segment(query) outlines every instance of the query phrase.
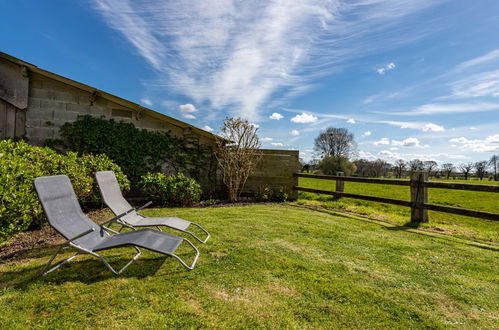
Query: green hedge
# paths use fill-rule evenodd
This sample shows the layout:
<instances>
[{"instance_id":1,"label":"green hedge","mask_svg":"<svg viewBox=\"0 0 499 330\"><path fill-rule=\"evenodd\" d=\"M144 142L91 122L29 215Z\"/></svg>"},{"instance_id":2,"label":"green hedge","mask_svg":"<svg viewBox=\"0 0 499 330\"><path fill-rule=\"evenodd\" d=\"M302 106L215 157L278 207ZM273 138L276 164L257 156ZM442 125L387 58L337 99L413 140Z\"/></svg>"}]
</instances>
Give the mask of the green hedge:
<instances>
[{"instance_id":1,"label":"green hedge","mask_svg":"<svg viewBox=\"0 0 499 330\"><path fill-rule=\"evenodd\" d=\"M149 173L143 176L139 184L141 187L142 191L151 197L155 203L162 205L179 206L190 206L199 201L202 193L200 185L193 179L185 177L184 174L180 173L172 176L168 176L161 173Z\"/></svg>"},{"instance_id":2,"label":"green hedge","mask_svg":"<svg viewBox=\"0 0 499 330\"><path fill-rule=\"evenodd\" d=\"M114 170L123 191L129 189L129 181L120 168L105 155L86 155L80 156L76 153L59 154L55 151L47 147L38 147L30 145L23 141L1 140L0 145L0 241L16 233L42 224L44 220L42 209L33 187L33 181L36 177L50 175L65 174L70 178L79 200L84 206L100 202L100 195L94 179L94 172L101 170Z\"/></svg>"}]
</instances>

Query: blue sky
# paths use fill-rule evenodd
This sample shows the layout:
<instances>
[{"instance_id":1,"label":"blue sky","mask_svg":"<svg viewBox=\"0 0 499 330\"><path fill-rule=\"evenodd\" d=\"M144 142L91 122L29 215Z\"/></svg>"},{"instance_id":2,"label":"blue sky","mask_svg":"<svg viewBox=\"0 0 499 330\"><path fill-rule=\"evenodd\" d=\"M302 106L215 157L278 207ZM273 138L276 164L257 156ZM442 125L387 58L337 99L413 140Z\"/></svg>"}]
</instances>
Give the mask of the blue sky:
<instances>
[{"instance_id":1,"label":"blue sky","mask_svg":"<svg viewBox=\"0 0 499 330\"><path fill-rule=\"evenodd\" d=\"M360 158L389 160L417 158L456 163L486 159L499 151L499 0L437 0L229 1L80 0L56 0L36 1L17 0L0 2L0 50L48 70L88 84L216 133L225 116L243 116L258 126L264 148L299 149L304 160L313 157L313 141L320 131L329 126L349 128L355 135Z\"/></svg>"}]
</instances>

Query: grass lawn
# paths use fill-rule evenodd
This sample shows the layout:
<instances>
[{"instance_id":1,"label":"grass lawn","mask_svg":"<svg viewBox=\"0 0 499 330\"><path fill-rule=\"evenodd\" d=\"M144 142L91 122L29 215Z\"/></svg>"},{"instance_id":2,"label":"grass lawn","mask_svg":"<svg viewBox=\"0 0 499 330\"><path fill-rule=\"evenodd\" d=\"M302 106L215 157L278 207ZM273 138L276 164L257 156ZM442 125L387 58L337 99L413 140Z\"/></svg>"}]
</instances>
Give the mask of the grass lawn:
<instances>
[{"instance_id":1,"label":"grass lawn","mask_svg":"<svg viewBox=\"0 0 499 330\"><path fill-rule=\"evenodd\" d=\"M331 196L321 195L305 192L299 192L303 204L318 204L331 209L340 209L373 217L393 224L402 225L410 221L410 208L394 205L346 198L336 199ZM449 234L485 242L499 243L499 226L497 222L439 212L429 211L429 224L423 224L428 230L443 231ZM460 207L482 211L499 213L499 194L495 193L429 188L429 202L449 206ZM404 186L359 183L355 182L345 182L345 192L408 200L410 200L410 187ZM325 190L335 190L335 181L323 180L308 178L299 178L299 186ZM499 182L484 181L444 180L438 181L470 183L499 184Z\"/></svg>"},{"instance_id":2,"label":"grass lawn","mask_svg":"<svg viewBox=\"0 0 499 330\"><path fill-rule=\"evenodd\" d=\"M212 239L205 245L198 245L202 253L196 270L188 272L173 259L147 252L120 277L112 276L96 258L87 257L77 258L67 266L42 278L34 278L54 250L43 247L0 265L0 323L2 328L40 327L45 328L158 328L181 327L230 328L244 327L291 328L425 328L461 327L490 329L499 327L498 250L481 248L469 241L448 236L433 237L388 224L322 210L311 210L297 204L279 205L269 204L237 207L147 210L148 215L175 215L201 223L212 233ZM115 264L123 265L133 254L133 248L105 252Z\"/></svg>"}]
</instances>

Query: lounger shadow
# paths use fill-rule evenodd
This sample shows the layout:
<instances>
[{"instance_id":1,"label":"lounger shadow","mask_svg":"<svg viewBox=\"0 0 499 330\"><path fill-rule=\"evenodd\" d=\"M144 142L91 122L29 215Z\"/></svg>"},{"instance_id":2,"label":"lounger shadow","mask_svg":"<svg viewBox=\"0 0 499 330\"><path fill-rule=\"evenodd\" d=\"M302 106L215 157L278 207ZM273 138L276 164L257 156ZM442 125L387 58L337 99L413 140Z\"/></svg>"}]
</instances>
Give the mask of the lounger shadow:
<instances>
[{"instance_id":1,"label":"lounger shadow","mask_svg":"<svg viewBox=\"0 0 499 330\"><path fill-rule=\"evenodd\" d=\"M105 225L118 220L127 213L121 214L99 226L84 214L79 204L75 193L68 177L64 175L35 178L34 183L36 191L50 225L68 240L58 248L42 271L42 276L57 269L77 256L83 254L89 254L100 259L110 271L117 275L121 273L141 255L140 247L175 258L185 267L190 270L194 268L199 256L199 251L191 242L184 238L150 229L137 230L124 233L119 233L109 229ZM135 256L121 269L117 271L97 252L105 250L124 246L133 246L137 252ZM188 265L174 253L184 240L195 250L196 255L191 265ZM69 246L79 251L73 256L63 261L49 269L52 262L61 249Z\"/></svg>"},{"instance_id":2,"label":"lounger shadow","mask_svg":"<svg viewBox=\"0 0 499 330\"><path fill-rule=\"evenodd\" d=\"M147 217L137 212L151 204L150 202L138 209L131 208L131 206L123 196L114 172L110 171L98 171L95 176L104 202L112 211L116 215L126 212L129 213L117 221L121 224L126 224L135 227L155 227L161 230L159 226L165 226L188 234L192 236L201 243L206 243L210 237L210 234L202 227L198 224L176 217ZM204 240L197 237L195 234L188 230L189 225L193 225L201 229L207 235Z\"/></svg>"}]
</instances>

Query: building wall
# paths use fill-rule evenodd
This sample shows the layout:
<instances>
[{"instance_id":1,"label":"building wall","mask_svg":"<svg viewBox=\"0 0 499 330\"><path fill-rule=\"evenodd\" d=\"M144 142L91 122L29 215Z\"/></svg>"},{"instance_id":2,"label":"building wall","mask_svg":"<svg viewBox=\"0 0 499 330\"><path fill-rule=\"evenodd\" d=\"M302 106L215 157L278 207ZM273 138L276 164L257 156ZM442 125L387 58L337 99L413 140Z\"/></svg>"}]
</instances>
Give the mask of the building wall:
<instances>
[{"instance_id":1,"label":"building wall","mask_svg":"<svg viewBox=\"0 0 499 330\"><path fill-rule=\"evenodd\" d=\"M98 117L111 118L122 121L133 123L136 127L156 131L170 131L172 135L180 137L188 136L206 144L214 143L207 139L196 135L170 123L154 118L143 113L139 113L140 109L128 108L98 96L93 96L91 93L36 73L30 73L28 105L26 113L26 137L31 144L42 145L46 139L60 139L59 130L64 123L75 121L79 115L90 115Z\"/></svg>"}]
</instances>

